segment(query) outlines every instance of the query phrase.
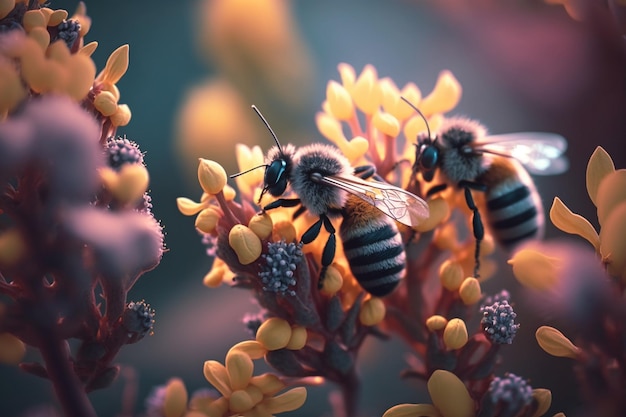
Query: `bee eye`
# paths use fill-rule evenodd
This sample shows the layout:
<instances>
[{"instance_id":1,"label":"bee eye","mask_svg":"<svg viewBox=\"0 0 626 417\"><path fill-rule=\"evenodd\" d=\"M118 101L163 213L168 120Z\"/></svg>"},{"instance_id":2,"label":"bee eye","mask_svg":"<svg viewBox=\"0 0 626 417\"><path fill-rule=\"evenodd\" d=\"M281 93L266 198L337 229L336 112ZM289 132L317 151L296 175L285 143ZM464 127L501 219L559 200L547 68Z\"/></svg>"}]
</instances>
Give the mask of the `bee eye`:
<instances>
[{"instance_id":1,"label":"bee eye","mask_svg":"<svg viewBox=\"0 0 626 417\"><path fill-rule=\"evenodd\" d=\"M280 196L286 189L288 179L286 174L287 168L287 162L283 159L279 159L272 161L272 162L265 171L264 179L265 187L273 196Z\"/></svg>"},{"instance_id":2,"label":"bee eye","mask_svg":"<svg viewBox=\"0 0 626 417\"><path fill-rule=\"evenodd\" d=\"M422 151L420 157L419 163L421 169L426 170L432 170L435 168L438 161L438 153L439 155L438 149L433 146L426 146Z\"/></svg>"}]
</instances>

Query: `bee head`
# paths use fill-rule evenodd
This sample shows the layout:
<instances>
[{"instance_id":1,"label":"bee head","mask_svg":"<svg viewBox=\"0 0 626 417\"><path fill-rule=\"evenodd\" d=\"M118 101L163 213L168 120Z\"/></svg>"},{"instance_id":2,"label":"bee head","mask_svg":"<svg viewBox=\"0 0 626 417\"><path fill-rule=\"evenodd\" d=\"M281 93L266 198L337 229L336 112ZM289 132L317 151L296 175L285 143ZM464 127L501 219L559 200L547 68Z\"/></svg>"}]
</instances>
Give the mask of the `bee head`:
<instances>
[{"instance_id":1,"label":"bee head","mask_svg":"<svg viewBox=\"0 0 626 417\"><path fill-rule=\"evenodd\" d=\"M292 163L291 156L283 153L279 149L277 155L274 157L266 168L264 176L264 187L261 193L260 200L266 192L269 192L272 196L277 197L281 196L285 192L289 179Z\"/></svg>"},{"instance_id":2,"label":"bee head","mask_svg":"<svg viewBox=\"0 0 626 417\"><path fill-rule=\"evenodd\" d=\"M435 144L437 139L433 139L425 133L418 136L418 142L416 145L416 160L413 168L415 172L421 172L424 180L428 182L432 181L439 161L439 150Z\"/></svg>"}]
</instances>

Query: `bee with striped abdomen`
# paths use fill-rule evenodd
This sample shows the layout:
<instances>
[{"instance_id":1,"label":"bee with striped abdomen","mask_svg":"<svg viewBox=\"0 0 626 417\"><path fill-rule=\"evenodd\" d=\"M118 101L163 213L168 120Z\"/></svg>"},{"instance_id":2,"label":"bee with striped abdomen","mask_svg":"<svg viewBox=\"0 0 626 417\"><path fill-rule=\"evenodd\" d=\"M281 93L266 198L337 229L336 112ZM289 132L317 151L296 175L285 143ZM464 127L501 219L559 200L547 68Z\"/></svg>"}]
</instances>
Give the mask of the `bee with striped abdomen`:
<instances>
[{"instance_id":1,"label":"bee with striped abdomen","mask_svg":"<svg viewBox=\"0 0 626 417\"><path fill-rule=\"evenodd\" d=\"M567 162L563 155L568 143L561 135L541 132L525 132L487 136L485 127L475 120L454 116L445 120L433 139L430 130L417 138L416 159L413 168L414 174L420 173L425 182L432 182L436 173L440 174L444 184L435 185L426 192L428 196L443 190L450 184L464 190L466 203L473 213L472 224L473 233L476 240L474 276L479 276L479 245L484 236L484 229L480 213L472 195L472 190L485 192L485 217L495 240L505 248L511 249L528 239L542 237L544 225L543 206L535 185L528 173L540 175L550 175L564 172L567 168ZM421 115L417 108L404 99L410 105Z\"/></svg>"},{"instance_id":2,"label":"bee with striped abdomen","mask_svg":"<svg viewBox=\"0 0 626 417\"><path fill-rule=\"evenodd\" d=\"M320 218L301 236L301 242L307 244L318 238L322 225L330 235L323 249L321 260L320 287L327 268L333 261L336 248L335 229L330 218L343 216L340 235L349 239L352 245L367 246L362 236L379 229L379 225L394 234L393 240L401 238L394 221L413 227L429 216L428 205L424 200L402 189L384 182L364 180L374 174L373 169L353 169L347 159L333 145L313 144L297 148L291 145L281 146L274 132L258 110L253 107L272 135L276 144L268 153L265 166L264 185L261 196L266 193L280 198L262 207L264 211L280 207L299 207L294 216L307 211ZM380 284L369 276L378 274L398 280L400 276L394 278L381 262L380 266L371 264L367 266L367 283L361 286L374 295L385 295L393 289L396 285ZM351 269L360 267L356 262L361 259L358 254L348 258ZM289 184L298 198L282 198ZM353 273L358 280L366 275L359 273ZM390 262L397 262L395 255ZM242 175L246 171L230 177Z\"/></svg>"}]
</instances>

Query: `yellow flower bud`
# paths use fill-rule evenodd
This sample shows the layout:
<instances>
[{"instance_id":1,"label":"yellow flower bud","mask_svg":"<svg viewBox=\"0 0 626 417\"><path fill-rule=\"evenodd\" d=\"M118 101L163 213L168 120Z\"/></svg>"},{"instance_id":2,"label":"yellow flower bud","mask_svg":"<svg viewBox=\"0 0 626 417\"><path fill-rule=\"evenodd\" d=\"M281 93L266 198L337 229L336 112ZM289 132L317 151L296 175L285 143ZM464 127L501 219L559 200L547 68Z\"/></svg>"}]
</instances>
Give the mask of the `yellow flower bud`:
<instances>
[{"instance_id":1,"label":"yellow flower bud","mask_svg":"<svg viewBox=\"0 0 626 417\"><path fill-rule=\"evenodd\" d=\"M592 244L598 252L600 242L598 234L589 221L583 217L570 211L568 207L557 197L555 197L550 212L550 219L555 226L564 232L572 234L576 234L584 238Z\"/></svg>"},{"instance_id":2,"label":"yellow flower bud","mask_svg":"<svg viewBox=\"0 0 626 417\"><path fill-rule=\"evenodd\" d=\"M128 69L129 63L129 45L125 44L116 49L109 57L103 71L98 77L98 81L106 83L114 84L118 82Z\"/></svg>"},{"instance_id":3,"label":"yellow flower bud","mask_svg":"<svg viewBox=\"0 0 626 417\"><path fill-rule=\"evenodd\" d=\"M199 182L201 186L206 193L215 195L222 191L227 181L227 174L223 167L218 163L214 161L201 158L199 158L198 175Z\"/></svg>"},{"instance_id":4,"label":"yellow flower bud","mask_svg":"<svg viewBox=\"0 0 626 417\"><path fill-rule=\"evenodd\" d=\"M216 288L220 286L223 282L226 271L226 267L222 266L216 266L214 265L212 269L207 273L203 279L203 285L204 285L210 288Z\"/></svg>"},{"instance_id":5,"label":"yellow flower bud","mask_svg":"<svg viewBox=\"0 0 626 417\"><path fill-rule=\"evenodd\" d=\"M37 26L31 29L28 36L34 40L35 40L43 52L46 50L50 44L50 35L46 28Z\"/></svg>"},{"instance_id":6,"label":"yellow flower bud","mask_svg":"<svg viewBox=\"0 0 626 417\"><path fill-rule=\"evenodd\" d=\"M69 50L67 46L64 42L55 42L49 46L46 52L47 58L61 63L65 64L71 59L72 55Z\"/></svg>"},{"instance_id":7,"label":"yellow flower bud","mask_svg":"<svg viewBox=\"0 0 626 417\"><path fill-rule=\"evenodd\" d=\"M363 302L359 315L359 319L362 324L368 326L373 326L380 323L384 319L386 312L386 308L384 302L380 298L376 297L371 297Z\"/></svg>"},{"instance_id":8,"label":"yellow flower bud","mask_svg":"<svg viewBox=\"0 0 626 417\"><path fill-rule=\"evenodd\" d=\"M447 223L436 229L434 235L433 240L436 246L440 249L445 250L449 250L454 251L458 245L457 230L454 224L450 223Z\"/></svg>"},{"instance_id":9,"label":"yellow flower bud","mask_svg":"<svg viewBox=\"0 0 626 417\"><path fill-rule=\"evenodd\" d=\"M111 123L115 126L126 126L129 122L132 116L130 109L127 104L118 104L117 110L110 118Z\"/></svg>"},{"instance_id":10,"label":"yellow flower bud","mask_svg":"<svg viewBox=\"0 0 626 417\"><path fill-rule=\"evenodd\" d=\"M21 233L16 227L2 232L0 235L0 266L10 267L22 260L26 254L27 250L27 246Z\"/></svg>"},{"instance_id":11,"label":"yellow flower bud","mask_svg":"<svg viewBox=\"0 0 626 417\"><path fill-rule=\"evenodd\" d=\"M141 164L127 164L122 167L119 172L117 172L107 167L100 169L100 177L106 189L110 191L117 201L123 204L130 204L139 200L145 192L149 183L149 175L146 167Z\"/></svg>"},{"instance_id":12,"label":"yellow flower bud","mask_svg":"<svg viewBox=\"0 0 626 417\"><path fill-rule=\"evenodd\" d=\"M436 331L444 329L448 323L448 320L444 317L440 315L433 315L426 320L426 324L427 328L431 331Z\"/></svg>"},{"instance_id":13,"label":"yellow flower bud","mask_svg":"<svg viewBox=\"0 0 626 417\"><path fill-rule=\"evenodd\" d=\"M294 410L300 408L306 400L307 392L305 387L297 387L275 397L268 398L263 402L269 413L273 414L277 414Z\"/></svg>"},{"instance_id":14,"label":"yellow flower bud","mask_svg":"<svg viewBox=\"0 0 626 417\"><path fill-rule=\"evenodd\" d=\"M399 404L388 409L383 415L383 417L441 417L441 415L438 411L433 405L429 404Z\"/></svg>"},{"instance_id":15,"label":"yellow flower bud","mask_svg":"<svg viewBox=\"0 0 626 417\"><path fill-rule=\"evenodd\" d=\"M15 365L19 364L22 360L26 352L25 344L19 339L13 335L9 333L0 333L0 363L11 365Z\"/></svg>"},{"instance_id":16,"label":"yellow flower bud","mask_svg":"<svg viewBox=\"0 0 626 417\"><path fill-rule=\"evenodd\" d=\"M216 416L222 416L226 414L229 410L229 399L225 397L221 397L211 402L207 405L202 408L203 415L197 417Z\"/></svg>"},{"instance_id":17,"label":"yellow flower bud","mask_svg":"<svg viewBox=\"0 0 626 417\"><path fill-rule=\"evenodd\" d=\"M419 103L421 102L422 96L420 89L414 83L410 82L405 85L404 88L400 91L400 95L406 99L411 103L419 108ZM396 116L401 120L405 120L416 113L414 109L402 100L398 100L398 110Z\"/></svg>"},{"instance_id":18,"label":"yellow flower bud","mask_svg":"<svg viewBox=\"0 0 626 417\"><path fill-rule=\"evenodd\" d=\"M25 12L22 22L24 28L27 33L33 29L37 27L44 28L45 30L46 24L46 19L44 14L39 10L29 10Z\"/></svg>"},{"instance_id":19,"label":"yellow flower bud","mask_svg":"<svg viewBox=\"0 0 626 417\"><path fill-rule=\"evenodd\" d=\"M230 385L233 390L240 390L245 388L248 384L253 374L254 366L251 358L243 351L234 349L230 349L226 355L225 364L230 380Z\"/></svg>"},{"instance_id":20,"label":"yellow flower bud","mask_svg":"<svg viewBox=\"0 0 626 417\"><path fill-rule=\"evenodd\" d=\"M362 157L366 153L369 148L369 143L367 139L360 136L358 136L353 138L344 145L341 149L344 154L348 160L352 162L356 161Z\"/></svg>"},{"instance_id":21,"label":"yellow flower bud","mask_svg":"<svg viewBox=\"0 0 626 417\"><path fill-rule=\"evenodd\" d=\"M443 340L446 347L451 350L458 349L462 348L467 343L468 339L468 334L466 326L464 320L457 318L449 320L444 329L443 336Z\"/></svg>"},{"instance_id":22,"label":"yellow flower bud","mask_svg":"<svg viewBox=\"0 0 626 417\"><path fill-rule=\"evenodd\" d=\"M263 322L257 331L256 340L262 344L266 348L271 351L285 348L291 338L292 330L290 324L285 320L277 317L273 317Z\"/></svg>"},{"instance_id":23,"label":"yellow flower bud","mask_svg":"<svg viewBox=\"0 0 626 417\"><path fill-rule=\"evenodd\" d=\"M459 293L460 297L464 304L468 306L472 305L476 303L480 300L482 295L479 281L473 277L469 277L464 280L459 289Z\"/></svg>"},{"instance_id":24,"label":"yellow flower bud","mask_svg":"<svg viewBox=\"0 0 626 417\"><path fill-rule=\"evenodd\" d=\"M399 133L400 129L400 125L397 119L391 114L378 111L374 115L372 122L376 128L385 135L392 137L396 137Z\"/></svg>"},{"instance_id":25,"label":"yellow flower bud","mask_svg":"<svg viewBox=\"0 0 626 417\"><path fill-rule=\"evenodd\" d=\"M338 146L341 146L338 144L345 142L346 140L345 136L342 129L341 123L337 119L326 113L322 112L318 112L316 115L316 124L319 131L323 136Z\"/></svg>"},{"instance_id":26,"label":"yellow flower bud","mask_svg":"<svg viewBox=\"0 0 626 417\"><path fill-rule=\"evenodd\" d=\"M348 120L354 115L354 104L348 91L340 84L334 81L329 81L326 90L326 95L329 108L334 117L340 120Z\"/></svg>"},{"instance_id":27,"label":"yellow flower bud","mask_svg":"<svg viewBox=\"0 0 626 417\"><path fill-rule=\"evenodd\" d=\"M227 184L226 184L223 190L224 198L227 201L233 201L236 196L236 192L235 189Z\"/></svg>"},{"instance_id":28,"label":"yellow flower bud","mask_svg":"<svg viewBox=\"0 0 626 417\"><path fill-rule=\"evenodd\" d=\"M72 18L73 19L78 20L81 26L79 34L83 37L87 34L90 28L91 24L91 18L86 15L86 6L84 2L80 1Z\"/></svg>"},{"instance_id":29,"label":"yellow flower bud","mask_svg":"<svg viewBox=\"0 0 626 417\"><path fill-rule=\"evenodd\" d=\"M571 341L558 330L549 326L542 326L537 329L535 336L540 347L549 354L558 357L566 357L576 359L580 353L580 349L574 345Z\"/></svg>"},{"instance_id":30,"label":"yellow flower bud","mask_svg":"<svg viewBox=\"0 0 626 417\"><path fill-rule=\"evenodd\" d=\"M323 282L323 286L320 291L324 294L329 296L334 294L342 288L343 282L343 278L339 270L332 266L329 266L326 271Z\"/></svg>"},{"instance_id":31,"label":"yellow flower bud","mask_svg":"<svg viewBox=\"0 0 626 417\"><path fill-rule=\"evenodd\" d=\"M267 352L267 350L262 344L255 340L248 340L237 343L229 350L238 350L246 354L252 359L259 359L263 357Z\"/></svg>"},{"instance_id":32,"label":"yellow flower bud","mask_svg":"<svg viewBox=\"0 0 626 417\"><path fill-rule=\"evenodd\" d=\"M90 57L95 51L98 45L98 42L94 41L91 42L83 46L78 52L79 54L84 55Z\"/></svg>"},{"instance_id":33,"label":"yellow flower bud","mask_svg":"<svg viewBox=\"0 0 626 417\"><path fill-rule=\"evenodd\" d=\"M518 281L525 286L538 290L547 290L553 287L558 281L558 276L561 262L558 258L550 257L538 251L530 249L523 249L515 254L508 262L513 268L513 272Z\"/></svg>"},{"instance_id":34,"label":"yellow flower bud","mask_svg":"<svg viewBox=\"0 0 626 417\"><path fill-rule=\"evenodd\" d=\"M586 185L589 196L593 203L597 206L597 196L599 185L605 177L615 171L614 164L610 156L602 147L598 146L593 153L589 160L586 172Z\"/></svg>"},{"instance_id":35,"label":"yellow flower bud","mask_svg":"<svg viewBox=\"0 0 626 417\"><path fill-rule=\"evenodd\" d=\"M271 217L265 212L257 214L250 219L248 226L260 239L267 239L271 235L273 228L273 223Z\"/></svg>"},{"instance_id":36,"label":"yellow flower bud","mask_svg":"<svg viewBox=\"0 0 626 417\"><path fill-rule=\"evenodd\" d=\"M292 331L291 336L286 348L292 350L299 350L303 348L306 344L308 335L307 332L306 327L295 325L297 326L292 326Z\"/></svg>"},{"instance_id":37,"label":"yellow flower bud","mask_svg":"<svg viewBox=\"0 0 626 417\"><path fill-rule=\"evenodd\" d=\"M427 387L433 404L441 414L447 417L475 417L474 402L462 381L455 375L448 371L439 369L434 372L428 380Z\"/></svg>"},{"instance_id":38,"label":"yellow flower bud","mask_svg":"<svg viewBox=\"0 0 626 417\"><path fill-rule=\"evenodd\" d=\"M356 78L356 74L354 68L350 65L346 63L339 63L338 66L338 71L340 75L342 81L342 85L350 92L354 85Z\"/></svg>"},{"instance_id":39,"label":"yellow flower bud","mask_svg":"<svg viewBox=\"0 0 626 417\"><path fill-rule=\"evenodd\" d=\"M446 200L440 197L428 200L429 212L429 217L418 224L413 229L420 233L430 231L432 230L440 224L446 219L447 219L450 213L450 209L448 204Z\"/></svg>"},{"instance_id":40,"label":"yellow flower bud","mask_svg":"<svg viewBox=\"0 0 626 417\"><path fill-rule=\"evenodd\" d=\"M64 65L68 73L68 82L65 88L65 93L74 100L79 101L85 98L93 85L96 69L95 64L90 57L80 54L74 54ZM111 117L112 123L115 123L114 118L118 117L117 114L126 111L118 105L116 112ZM125 119L130 121L130 115L128 114ZM118 123L116 126L122 125Z\"/></svg>"},{"instance_id":41,"label":"yellow flower bud","mask_svg":"<svg viewBox=\"0 0 626 417\"><path fill-rule=\"evenodd\" d=\"M350 91L356 105L362 112L369 115L373 115L378 109L381 103L382 95L378 82L376 69L371 65L366 65L361 74L356 81L353 87Z\"/></svg>"},{"instance_id":42,"label":"yellow flower bud","mask_svg":"<svg viewBox=\"0 0 626 417\"><path fill-rule=\"evenodd\" d=\"M209 207L201 211L196 218L195 223L195 227L204 233L210 233L214 231L217 224L220 218L220 214L214 209Z\"/></svg>"},{"instance_id":43,"label":"yellow flower bud","mask_svg":"<svg viewBox=\"0 0 626 417\"><path fill-rule=\"evenodd\" d=\"M547 412L550 407L552 399L551 391L547 389L543 389L533 389L532 394L533 398L537 404L537 408L534 413L532 417L538 417L542 416Z\"/></svg>"},{"instance_id":44,"label":"yellow flower bud","mask_svg":"<svg viewBox=\"0 0 626 417\"><path fill-rule=\"evenodd\" d=\"M461 285L464 280L464 274L462 266L456 261L447 260L442 263L439 269L439 275L440 281L443 287L450 291L455 291L459 289Z\"/></svg>"},{"instance_id":45,"label":"yellow flower bud","mask_svg":"<svg viewBox=\"0 0 626 417\"><path fill-rule=\"evenodd\" d=\"M68 15L68 11L61 9L60 9L52 11L47 20L47 26L57 26L67 19Z\"/></svg>"},{"instance_id":46,"label":"yellow flower bud","mask_svg":"<svg viewBox=\"0 0 626 417\"><path fill-rule=\"evenodd\" d=\"M113 115L117 110L117 101L113 94L107 91L101 91L94 99L94 106L103 116L107 117Z\"/></svg>"},{"instance_id":47,"label":"yellow flower bud","mask_svg":"<svg viewBox=\"0 0 626 417\"><path fill-rule=\"evenodd\" d=\"M229 384L230 382L228 373L225 366L218 362L213 360L205 361L204 365L203 370L204 375L208 382L224 396L227 397L231 395L232 391Z\"/></svg>"},{"instance_id":48,"label":"yellow flower bud","mask_svg":"<svg viewBox=\"0 0 626 417\"><path fill-rule=\"evenodd\" d=\"M604 262L606 263L607 271L611 276L626 280L626 202L622 202L619 206L616 206L606 220L601 230L600 237L600 253Z\"/></svg>"},{"instance_id":49,"label":"yellow flower bud","mask_svg":"<svg viewBox=\"0 0 626 417\"><path fill-rule=\"evenodd\" d=\"M599 184L596 200L598 220L603 229L604 223L611 213L612 210L621 203L626 202L626 169L619 169L605 176Z\"/></svg>"},{"instance_id":50,"label":"yellow flower bud","mask_svg":"<svg viewBox=\"0 0 626 417\"><path fill-rule=\"evenodd\" d=\"M236 254L237 254L239 262L243 265L247 265L255 261L260 257L262 250L262 243L258 236L249 228L241 224L237 224L229 231L229 244Z\"/></svg>"},{"instance_id":51,"label":"yellow flower bud","mask_svg":"<svg viewBox=\"0 0 626 417\"><path fill-rule=\"evenodd\" d=\"M182 417L187 409L188 394L185 386L182 380L178 378L173 378L168 383L166 387L163 405L163 409L162 409L164 417Z\"/></svg>"},{"instance_id":52,"label":"yellow flower bud","mask_svg":"<svg viewBox=\"0 0 626 417\"><path fill-rule=\"evenodd\" d=\"M198 203L188 198L182 197L178 197L176 200L177 206L182 215L191 216L196 214L202 210L206 205L202 203Z\"/></svg>"},{"instance_id":53,"label":"yellow flower bud","mask_svg":"<svg viewBox=\"0 0 626 417\"><path fill-rule=\"evenodd\" d=\"M255 403L247 392L243 390L237 390L232 393L229 399L229 407L231 411L238 413L244 412L250 410L254 407Z\"/></svg>"},{"instance_id":54,"label":"yellow flower bud","mask_svg":"<svg viewBox=\"0 0 626 417\"><path fill-rule=\"evenodd\" d=\"M281 380L274 374L266 373L261 375L252 377L250 384L255 386L259 388L264 395L271 396L281 391L286 387L285 383Z\"/></svg>"},{"instance_id":55,"label":"yellow flower bud","mask_svg":"<svg viewBox=\"0 0 626 417\"><path fill-rule=\"evenodd\" d=\"M444 113L450 111L457 105L460 100L462 92L462 88L459 82L450 71L445 70L440 73L433 91L421 101L419 108L426 115L430 115L436 113Z\"/></svg>"},{"instance_id":56,"label":"yellow flower bud","mask_svg":"<svg viewBox=\"0 0 626 417\"><path fill-rule=\"evenodd\" d=\"M0 19L1 19L5 17L14 9L15 5L15 0L0 0Z\"/></svg>"}]
</instances>

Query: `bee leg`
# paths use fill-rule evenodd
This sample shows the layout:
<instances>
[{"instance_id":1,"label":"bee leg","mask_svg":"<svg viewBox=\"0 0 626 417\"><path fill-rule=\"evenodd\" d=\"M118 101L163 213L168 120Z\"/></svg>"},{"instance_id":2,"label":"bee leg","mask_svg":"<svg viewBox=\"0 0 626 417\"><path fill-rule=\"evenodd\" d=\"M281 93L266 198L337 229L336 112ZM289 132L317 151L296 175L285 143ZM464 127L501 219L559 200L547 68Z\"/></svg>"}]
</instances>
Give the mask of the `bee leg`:
<instances>
[{"instance_id":1,"label":"bee leg","mask_svg":"<svg viewBox=\"0 0 626 417\"><path fill-rule=\"evenodd\" d=\"M297 198L293 199L285 199L281 198L276 200L271 203L270 203L263 207L263 211L265 211L273 209L280 207L294 207L301 204L301 200Z\"/></svg>"},{"instance_id":2,"label":"bee leg","mask_svg":"<svg viewBox=\"0 0 626 417\"><path fill-rule=\"evenodd\" d=\"M354 175L362 179L366 179L370 178L376 174L376 168L372 165L365 165L354 168Z\"/></svg>"},{"instance_id":3,"label":"bee leg","mask_svg":"<svg viewBox=\"0 0 626 417\"><path fill-rule=\"evenodd\" d=\"M426 197L431 197L431 196L440 192L446 189L447 188L447 184L443 183L445 184L442 184L436 185L428 189L426 193Z\"/></svg>"},{"instance_id":4,"label":"bee leg","mask_svg":"<svg viewBox=\"0 0 626 417\"><path fill-rule=\"evenodd\" d=\"M475 238L475 252L474 256L475 260L474 273L474 277L479 278L480 258L479 260L480 252L480 244L484 237L484 226L480 214L472 196L471 191L472 189L484 192L487 187L483 184L474 183L469 181L461 181L458 185L464 189L466 203L473 212L472 223L473 234Z\"/></svg>"},{"instance_id":5,"label":"bee leg","mask_svg":"<svg viewBox=\"0 0 626 417\"><path fill-rule=\"evenodd\" d=\"M301 215L306 212L307 209L302 204L294 213L292 216L293 221L294 220L298 218Z\"/></svg>"},{"instance_id":6,"label":"bee leg","mask_svg":"<svg viewBox=\"0 0 626 417\"><path fill-rule=\"evenodd\" d=\"M321 263L322 267L320 272L320 276L318 282L318 289L322 288L327 268L331 265L334 259L335 254L336 250L336 242L335 229L330 220L325 214L319 217L323 222L325 229L329 233L329 237L326 243L322 253Z\"/></svg>"}]
</instances>

